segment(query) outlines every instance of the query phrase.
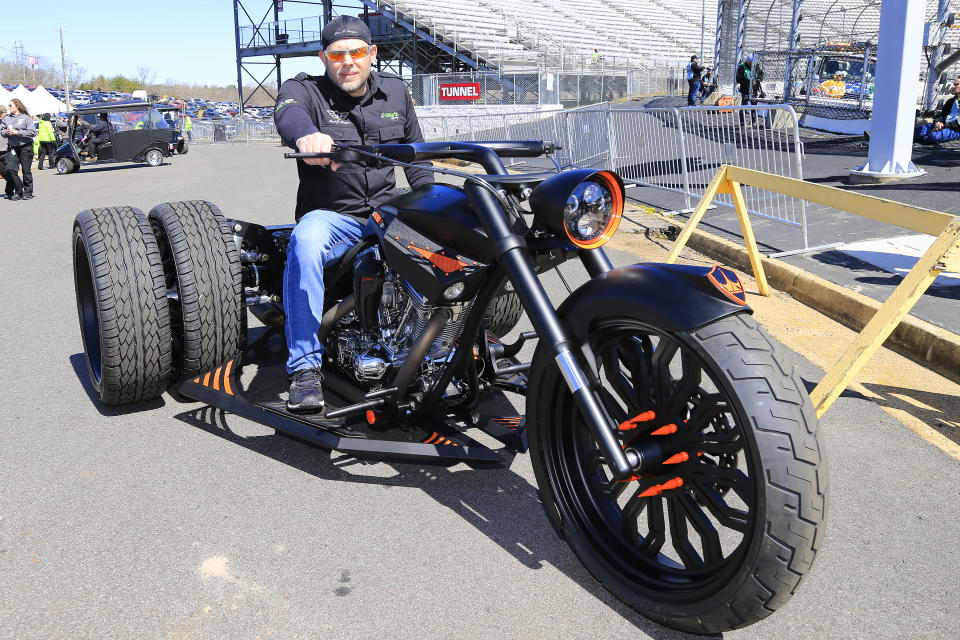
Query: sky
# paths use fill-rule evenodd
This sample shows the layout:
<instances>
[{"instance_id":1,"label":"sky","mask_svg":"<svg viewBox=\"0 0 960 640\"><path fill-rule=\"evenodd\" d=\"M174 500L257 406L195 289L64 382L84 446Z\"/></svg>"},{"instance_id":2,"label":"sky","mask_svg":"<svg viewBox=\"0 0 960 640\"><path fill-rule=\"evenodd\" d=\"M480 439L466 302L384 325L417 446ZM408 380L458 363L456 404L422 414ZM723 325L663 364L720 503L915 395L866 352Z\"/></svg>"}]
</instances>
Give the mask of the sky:
<instances>
[{"instance_id":1,"label":"sky","mask_svg":"<svg viewBox=\"0 0 960 640\"><path fill-rule=\"evenodd\" d=\"M4 14L0 19L0 57L14 61L15 42L22 44L25 53L60 65L59 27L63 28L64 45L71 59L85 69L85 78L97 75L135 77L138 65L148 65L155 73L154 82L172 81L201 85L235 85L237 80L233 7L232 0L159 0L154 2L59 0L46 0L39 5L15 4L11 1ZM281 70L284 79L302 71L322 74L322 66L318 58L294 58L283 60ZM287 1L279 16L282 20L322 15L321 5ZM257 23L272 6L272 0L240 0ZM250 65L254 74L262 77L271 68L265 65ZM244 72L244 86L256 83ZM250 23L241 12L241 25ZM345 5L357 2L339 2ZM347 14L347 8L338 11Z\"/></svg>"}]
</instances>

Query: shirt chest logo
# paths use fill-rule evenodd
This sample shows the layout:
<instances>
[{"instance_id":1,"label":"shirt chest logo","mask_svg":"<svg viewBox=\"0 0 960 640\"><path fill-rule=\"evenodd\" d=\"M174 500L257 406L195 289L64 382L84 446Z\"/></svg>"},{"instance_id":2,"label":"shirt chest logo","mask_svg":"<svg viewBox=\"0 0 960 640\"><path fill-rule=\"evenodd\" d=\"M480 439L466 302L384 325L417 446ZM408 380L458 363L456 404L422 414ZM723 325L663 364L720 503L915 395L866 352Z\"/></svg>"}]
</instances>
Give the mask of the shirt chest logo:
<instances>
[{"instance_id":1,"label":"shirt chest logo","mask_svg":"<svg viewBox=\"0 0 960 640\"><path fill-rule=\"evenodd\" d=\"M339 124L344 123L348 123L349 121L347 112L343 112L337 111L333 109L328 109L327 112L331 123Z\"/></svg>"},{"instance_id":2,"label":"shirt chest logo","mask_svg":"<svg viewBox=\"0 0 960 640\"><path fill-rule=\"evenodd\" d=\"M397 122L400 120L400 116L399 112L384 112L380 114L381 119L386 119L392 122Z\"/></svg>"}]
</instances>

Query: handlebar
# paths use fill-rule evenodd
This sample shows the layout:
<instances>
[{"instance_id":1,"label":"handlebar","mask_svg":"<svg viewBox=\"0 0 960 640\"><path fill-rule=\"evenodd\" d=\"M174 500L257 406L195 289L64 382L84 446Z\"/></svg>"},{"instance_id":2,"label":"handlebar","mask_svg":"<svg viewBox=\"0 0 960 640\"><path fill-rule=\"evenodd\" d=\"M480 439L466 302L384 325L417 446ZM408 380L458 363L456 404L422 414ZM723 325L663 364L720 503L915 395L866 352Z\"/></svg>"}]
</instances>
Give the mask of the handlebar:
<instances>
[{"instance_id":1,"label":"handlebar","mask_svg":"<svg viewBox=\"0 0 960 640\"><path fill-rule=\"evenodd\" d=\"M482 141L478 142L389 143L369 145L334 145L332 152L301 153L297 152L285 153L284 158L327 158L340 162L356 162L393 160L404 163L437 159L460 159L479 163L491 174L507 174L506 170L500 159L507 157L536 157L554 152L563 148L551 142L537 141Z\"/></svg>"}]
</instances>

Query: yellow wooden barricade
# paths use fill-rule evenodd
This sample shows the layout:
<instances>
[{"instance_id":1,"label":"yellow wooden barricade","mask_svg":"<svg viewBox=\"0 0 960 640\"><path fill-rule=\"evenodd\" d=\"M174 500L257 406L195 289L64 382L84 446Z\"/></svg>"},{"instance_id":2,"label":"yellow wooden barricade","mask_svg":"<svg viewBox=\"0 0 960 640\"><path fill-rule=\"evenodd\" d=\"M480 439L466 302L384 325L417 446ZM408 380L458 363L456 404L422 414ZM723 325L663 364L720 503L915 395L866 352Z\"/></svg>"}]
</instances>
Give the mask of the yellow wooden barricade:
<instances>
[{"instance_id":1,"label":"yellow wooden barricade","mask_svg":"<svg viewBox=\"0 0 960 640\"><path fill-rule=\"evenodd\" d=\"M667 259L674 262L717 193L731 193L741 226L753 272L761 295L769 295L770 291L755 240L741 189L743 184L821 204L868 218L934 236L936 239L863 329L836 364L827 373L810 395L818 416L822 416L882 344L942 271L960 271L960 217L871 196L734 166L722 165L714 176L702 198L678 237Z\"/></svg>"}]
</instances>

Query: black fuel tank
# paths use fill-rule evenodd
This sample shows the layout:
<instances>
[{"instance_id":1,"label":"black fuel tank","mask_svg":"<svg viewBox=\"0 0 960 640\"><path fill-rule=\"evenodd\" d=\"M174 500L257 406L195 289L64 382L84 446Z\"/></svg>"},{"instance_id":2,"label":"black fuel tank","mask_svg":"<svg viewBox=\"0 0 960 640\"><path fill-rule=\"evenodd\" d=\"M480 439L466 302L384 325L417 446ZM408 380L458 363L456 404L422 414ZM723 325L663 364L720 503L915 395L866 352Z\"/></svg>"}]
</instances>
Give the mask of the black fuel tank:
<instances>
[{"instance_id":1,"label":"black fuel tank","mask_svg":"<svg viewBox=\"0 0 960 640\"><path fill-rule=\"evenodd\" d=\"M467 197L459 188L444 184L433 184L418 188L394 198L389 202L390 208L395 209L397 217L407 226L451 249L484 262L489 262L492 257L492 246L480 223L471 210Z\"/></svg>"}]
</instances>

